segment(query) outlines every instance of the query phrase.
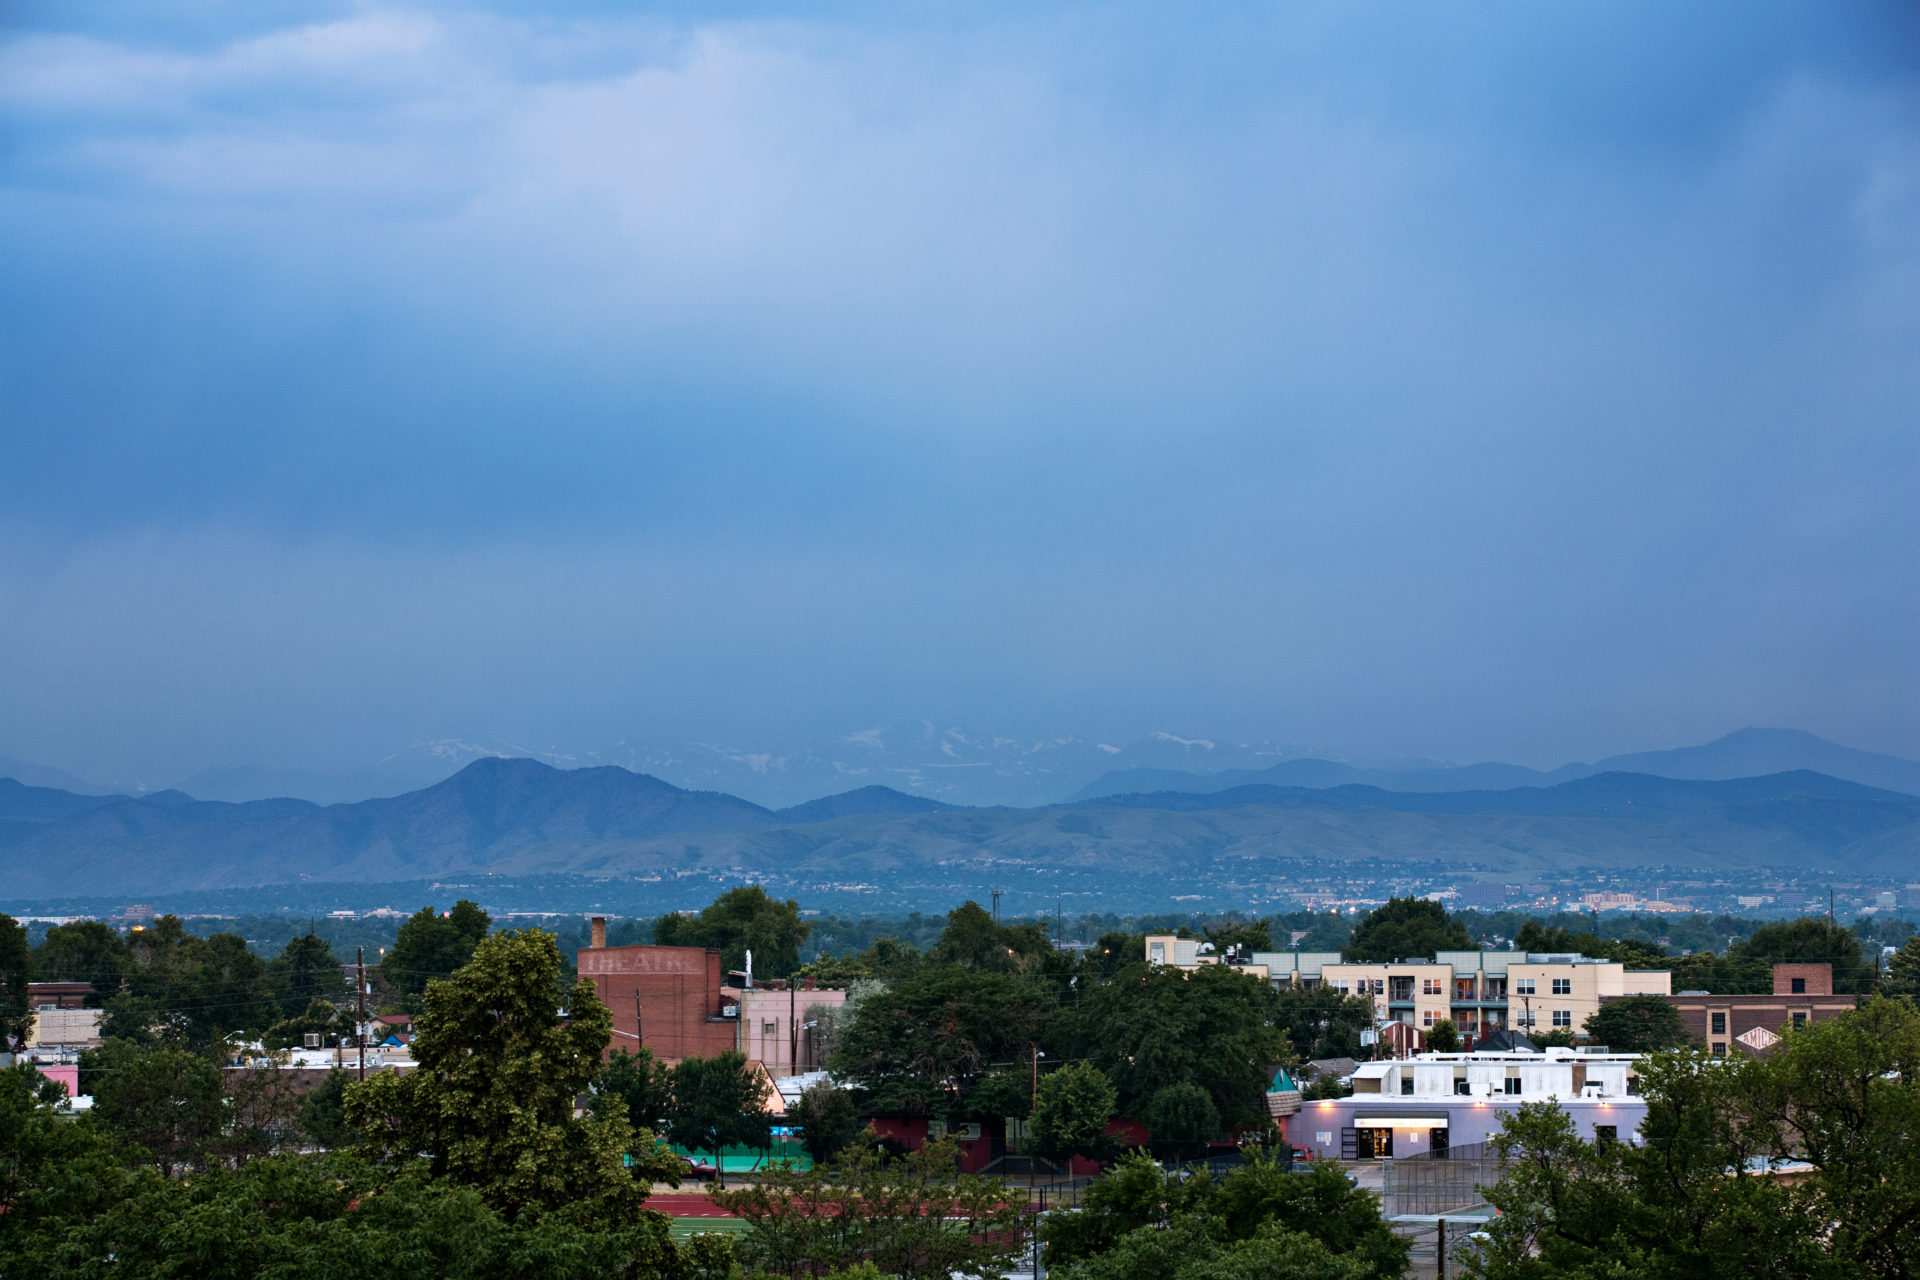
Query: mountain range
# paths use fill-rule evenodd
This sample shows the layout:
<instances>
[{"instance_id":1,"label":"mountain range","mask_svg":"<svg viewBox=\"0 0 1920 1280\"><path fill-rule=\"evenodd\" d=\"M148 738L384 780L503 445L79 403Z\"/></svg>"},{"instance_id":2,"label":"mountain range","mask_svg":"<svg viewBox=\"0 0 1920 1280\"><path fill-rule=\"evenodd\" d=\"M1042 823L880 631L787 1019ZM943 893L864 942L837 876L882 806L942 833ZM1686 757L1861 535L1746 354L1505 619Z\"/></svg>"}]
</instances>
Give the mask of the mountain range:
<instances>
[{"instance_id":1,"label":"mountain range","mask_svg":"<svg viewBox=\"0 0 1920 1280\"><path fill-rule=\"evenodd\" d=\"M1326 788L1355 784L1402 792L1476 791L1548 786L1607 773L1636 773L1676 779L1721 780L1799 771L1815 772L1877 788L1920 796L1920 762L1845 747L1797 730L1748 728L1700 746L1613 756L1591 764L1574 763L1549 771L1493 762L1461 766L1394 768L1364 768L1320 758L1292 759L1261 768L1205 772L1144 768L1110 770L1075 792L1070 802L1140 792L1219 792L1251 785Z\"/></svg>"},{"instance_id":2,"label":"mountain range","mask_svg":"<svg viewBox=\"0 0 1920 1280\"><path fill-rule=\"evenodd\" d=\"M724 792L775 810L874 785L955 805L1033 807L1133 792L1212 792L1249 784L1324 788L1354 783L1405 792L1480 790L1556 784L1611 771L1710 780L1809 770L1878 788L1920 794L1920 762L1848 748L1793 729L1744 729L1704 745L1618 756L1544 771L1506 763L1452 765L1437 761L1352 761L1300 743L1240 743L1161 732L1119 745L1071 736L1034 740L921 722L859 731L800 744L740 746L709 742L653 747L621 742L599 750L564 750L495 739L441 739L413 744L346 773L323 773L253 765L205 769L168 786L202 800L304 799L323 806L400 795L439 783L478 759L531 758L564 770L610 764L691 790ZM154 787L97 785L57 770L0 756L0 776L83 794L150 793Z\"/></svg>"},{"instance_id":3,"label":"mountain range","mask_svg":"<svg viewBox=\"0 0 1920 1280\"><path fill-rule=\"evenodd\" d=\"M1097 896L1124 889L1268 884L1361 863L1388 868L1426 864L1510 879L1588 867L1816 871L1910 877L1920 846L1920 798L1804 770L1737 779L1685 780L1611 771L1548 786L1460 791L1395 791L1352 783L1323 788L1246 784L1210 792L1135 793L1038 808L964 808L874 785L775 811L723 792L689 790L614 766L562 770L534 760L487 758L434 785L396 797L325 806L289 799L218 803L171 791L142 796L89 796L0 779L0 880L16 898L93 893L134 895L304 881L390 882L469 872L515 875L566 873L664 880L751 877L794 889L855 884L934 891L996 879Z\"/></svg>"}]
</instances>

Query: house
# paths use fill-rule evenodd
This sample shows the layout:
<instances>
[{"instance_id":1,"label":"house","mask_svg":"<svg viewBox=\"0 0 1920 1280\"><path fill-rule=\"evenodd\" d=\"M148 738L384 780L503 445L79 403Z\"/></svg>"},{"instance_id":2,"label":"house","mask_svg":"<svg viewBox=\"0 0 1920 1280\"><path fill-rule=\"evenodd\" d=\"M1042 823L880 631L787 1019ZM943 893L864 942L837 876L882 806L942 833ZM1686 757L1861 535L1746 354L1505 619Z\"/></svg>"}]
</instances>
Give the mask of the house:
<instances>
[{"instance_id":1,"label":"house","mask_svg":"<svg viewBox=\"0 0 1920 1280\"><path fill-rule=\"evenodd\" d=\"M1679 1012L1689 1037L1707 1045L1712 1057L1725 1058L1739 1052L1758 1055L1774 1045L1785 1030L1829 1019L1856 1008L1855 996L1834 994L1831 963L1802 963L1773 965L1773 993L1767 994L1716 996L1706 991L1685 991L1667 997Z\"/></svg>"},{"instance_id":2,"label":"house","mask_svg":"<svg viewBox=\"0 0 1920 1280\"><path fill-rule=\"evenodd\" d=\"M1525 953L1494 951L1441 951L1432 958L1389 963L1348 963L1336 953L1256 952L1220 958L1201 940L1161 935L1146 938L1147 960L1187 968L1220 962L1266 980L1280 990L1328 987L1372 1002L1378 1023L1399 1022L1424 1032L1442 1019L1451 1020L1459 1033L1470 1041L1506 1027L1579 1033L1604 1000L1634 994L1669 994L1671 977L1666 971L1629 971L1621 963L1570 953Z\"/></svg>"},{"instance_id":3,"label":"house","mask_svg":"<svg viewBox=\"0 0 1920 1280\"><path fill-rule=\"evenodd\" d=\"M1360 1064L1350 1078L1354 1093L1346 1098L1307 1102L1286 1124L1289 1142L1325 1158L1362 1159L1432 1154L1483 1142L1500 1133L1503 1117L1526 1103L1552 1101L1572 1116L1577 1136L1589 1141L1635 1141L1647 1107L1637 1088L1640 1055L1555 1047L1540 1053L1513 1051L1421 1054L1406 1060Z\"/></svg>"}]
</instances>

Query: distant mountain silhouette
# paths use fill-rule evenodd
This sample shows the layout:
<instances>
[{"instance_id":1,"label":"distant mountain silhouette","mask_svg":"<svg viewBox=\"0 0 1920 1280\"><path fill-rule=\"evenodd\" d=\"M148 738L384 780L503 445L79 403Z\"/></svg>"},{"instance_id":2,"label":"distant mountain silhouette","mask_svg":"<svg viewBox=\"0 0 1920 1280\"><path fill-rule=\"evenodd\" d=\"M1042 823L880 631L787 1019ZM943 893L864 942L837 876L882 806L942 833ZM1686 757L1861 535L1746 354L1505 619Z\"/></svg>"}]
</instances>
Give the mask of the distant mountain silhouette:
<instances>
[{"instance_id":1,"label":"distant mountain silhouette","mask_svg":"<svg viewBox=\"0 0 1920 1280\"><path fill-rule=\"evenodd\" d=\"M1610 772L1643 774L1678 779L1717 780L1809 771L1889 791L1920 796L1920 762L1848 748L1797 730L1748 728L1700 746L1609 757L1593 764L1569 764L1548 772L1497 762L1460 766L1407 769L1366 769L1323 759L1289 760L1261 770L1232 770L1202 775L1164 769L1121 770L1107 773L1068 797L1069 804L1116 795L1164 791L1208 794L1249 785L1318 788L1365 785L1396 792L1448 792L1540 787Z\"/></svg>"},{"instance_id":2,"label":"distant mountain silhouette","mask_svg":"<svg viewBox=\"0 0 1920 1280\"><path fill-rule=\"evenodd\" d=\"M781 822L794 823L824 822L850 816L886 814L918 814L935 812L955 807L929 798L909 795L883 786L874 785L775 811L775 815Z\"/></svg>"},{"instance_id":3,"label":"distant mountain silhouette","mask_svg":"<svg viewBox=\"0 0 1920 1280\"><path fill-rule=\"evenodd\" d=\"M1100 895L1122 885L1245 884L1247 876L1318 874L1341 862L1432 863L1519 875L1573 867L1781 867L1802 873L1843 867L1858 874L1910 875L1920 843L1920 799L1806 771L1697 782L1612 771L1551 786L1444 792L1398 792L1356 784L1319 788L1250 784L1211 793L1157 792L1037 809L958 809L875 785L775 812L724 793L691 791L613 766L563 770L532 760L484 758L441 783L401 796L324 807L297 800L207 803L175 791L142 797L92 797L0 780L0 882L13 897L115 893L130 895L316 880L384 882L464 873L754 877L802 890L810 883L949 884L1014 873Z\"/></svg>"}]
</instances>

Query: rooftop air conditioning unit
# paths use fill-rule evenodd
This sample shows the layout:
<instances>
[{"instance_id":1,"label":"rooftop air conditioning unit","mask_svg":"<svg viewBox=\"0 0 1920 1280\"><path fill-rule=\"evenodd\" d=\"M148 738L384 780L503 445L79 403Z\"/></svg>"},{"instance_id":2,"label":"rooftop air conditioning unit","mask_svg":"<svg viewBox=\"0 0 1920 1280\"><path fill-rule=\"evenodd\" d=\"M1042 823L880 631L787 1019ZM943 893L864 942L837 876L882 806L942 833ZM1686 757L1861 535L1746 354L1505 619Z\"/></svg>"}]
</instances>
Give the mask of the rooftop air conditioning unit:
<instances>
[{"instance_id":1,"label":"rooftop air conditioning unit","mask_svg":"<svg viewBox=\"0 0 1920 1280\"><path fill-rule=\"evenodd\" d=\"M304 1042L304 1047L308 1049L317 1049L321 1047L321 1035L318 1033L305 1033L303 1038Z\"/></svg>"}]
</instances>

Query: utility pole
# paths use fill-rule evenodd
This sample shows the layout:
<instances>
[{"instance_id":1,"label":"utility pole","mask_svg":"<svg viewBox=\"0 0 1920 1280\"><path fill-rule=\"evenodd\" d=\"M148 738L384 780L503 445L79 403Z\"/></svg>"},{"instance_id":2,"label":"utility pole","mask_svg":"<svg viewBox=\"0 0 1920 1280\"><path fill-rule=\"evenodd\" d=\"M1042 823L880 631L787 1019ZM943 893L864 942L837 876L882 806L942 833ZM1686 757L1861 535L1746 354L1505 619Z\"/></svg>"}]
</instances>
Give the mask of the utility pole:
<instances>
[{"instance_id":1,"label":"utility pole","mask_svg":"<svg viewBox=\"0 0 1920 1280\"><path fill-rule=\"evenodd\" d=\"M798 1059L797 987L799 980L797 976L789 975L788 982L790 1001L789 1020L790 1038L789 1074L800 1075Z\"/></svg>"},{"instance_id":2,"label":"utility pole","mask_svg":"<svg viewBox=\"0 0 1920 1280\"><path fill-rule=\"evenodd\" d=\"M358 1078L362 1083L365 1079L365 1046L367 1013L366 1008L366 986L364 978L364 946L356 947L358 1022L356 1028L356 1044L358 1055Z\"/></svg>"},{"instance_id":3,"label":"utility pole","mask_svg":"<svg viewBox=\"0 0 1920 1280\"><path fill-rule=\"evenodd\" d=\"M634 1000L636 1024L635 1032L636 1046L636 1056L638 1051L638 1047L644 1044L641 1007L641 995L637 985L634 991Z\"/></svg>"},{"instance_id":4,"label":"utility pole","mask_svg":"<svg viewBox=\"0 0 1920 1280\"><path fill-rule=\"evenodd\" d=\"M992 902L992 918L997 925L1000 920L1000 899L1004 890L993 887L990 891Z\"/></svg>"}]
</instances>

